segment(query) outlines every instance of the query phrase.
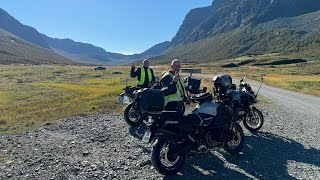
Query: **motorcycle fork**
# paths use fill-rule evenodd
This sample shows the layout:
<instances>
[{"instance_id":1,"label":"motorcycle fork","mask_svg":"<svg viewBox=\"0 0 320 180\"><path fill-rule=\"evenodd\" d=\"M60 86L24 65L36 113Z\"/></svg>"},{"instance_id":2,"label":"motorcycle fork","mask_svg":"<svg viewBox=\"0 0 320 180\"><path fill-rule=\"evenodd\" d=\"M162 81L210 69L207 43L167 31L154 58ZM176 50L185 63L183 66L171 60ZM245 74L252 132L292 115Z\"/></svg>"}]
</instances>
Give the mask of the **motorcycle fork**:
<instances>
[{"instance_id":1,"label":"motorcycle fork","mask_svg":"<svg viewBox=\"0 0 320 180\"><path fill-rule=\"evenodd\" d=\"M249 113L250 117L254 115L253 108L253 106L251 104L249 107Z\"/></svg>"},{"instance_id":2,"label":"motorcycle fork","mask_svg":"<svg viewBox=\"0 0 320 180\"><path fill-rule=\"evenodd\" d=\"M236 127L235 123L237 122L233 122L231 125L231 132L233 137L231 138L235 139L233 138L239 139L236 137L238 137L236 133L237 133L236 130L237 132Z\"/></svg>"}]
</instances>

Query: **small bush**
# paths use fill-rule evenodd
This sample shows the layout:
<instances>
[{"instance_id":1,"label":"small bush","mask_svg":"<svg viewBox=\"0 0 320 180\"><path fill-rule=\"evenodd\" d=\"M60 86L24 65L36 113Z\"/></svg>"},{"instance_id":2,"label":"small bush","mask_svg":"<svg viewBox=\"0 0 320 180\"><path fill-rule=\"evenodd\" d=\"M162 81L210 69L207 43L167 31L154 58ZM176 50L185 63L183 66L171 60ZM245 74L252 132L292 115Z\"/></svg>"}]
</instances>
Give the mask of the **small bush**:
<instances>
[{"instance_id":1,"label":"small bush","mask_svg":"<svg viewBox=\"0 0 320 180\"><path fill-rule=\"evenodd\" d=\"M223 65L220 67L228 68L237 67L239 66L233 63L228 63L230 64Z\"/></svg>"},{"instance_id":2,"label":"small bush","mask_svg":"<svg viewBox=\"0 0 320 180\"><path fill-rule=\"evenodd\" d=\"M24 82L23 79L17 79L17 83L23 83Z\"/></svg>"},{"instance_id":3,"label":"small bush","mask_svg":"<svg viewBox=\"0 0 320 180\"><path fill-rule=\"evenodd\" d=\"M4 120L0 120L0 125L4 125L8 123Z\"/></svg>"},{"instance_id":4,"label":"small bush","mask_svg":"<svg viewBox=\"0 0 320 180\"><path fill-rule=\"evenodd\" d=\"M307 62L306 60L302 59L287 59L283 60L278 60L270 62L260 63L253 64L258 66L265 65L282 65L293 64Z\"/></svg>"},{"instance_id":5,"label":"small bush","mask_svg":"<svg viewBox=\"0 0 320 180\"><path fill-rule=\"evenodd\" d=\"M253 62L253 60L247 60L243 61L240 61L242 62L238 63L239 66L247 64Z\"/></svg>"}]
</instances>

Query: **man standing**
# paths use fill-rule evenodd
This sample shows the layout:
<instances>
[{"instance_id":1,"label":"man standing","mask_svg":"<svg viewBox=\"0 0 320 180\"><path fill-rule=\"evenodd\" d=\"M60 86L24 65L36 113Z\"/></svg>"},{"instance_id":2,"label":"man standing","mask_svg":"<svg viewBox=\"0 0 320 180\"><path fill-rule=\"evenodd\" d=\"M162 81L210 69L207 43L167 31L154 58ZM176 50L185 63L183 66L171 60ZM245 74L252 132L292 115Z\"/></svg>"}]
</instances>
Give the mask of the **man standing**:
<instances>
[{"instance_id":1,"label":"man standing","mask_svg":"<svg viewBox=\"0 0 320 180\"><path fill-rule=\"evenodd\" d=\"M184 110L184 101L186 97L187 99L187 94L185 88L185 86L179 75L179 72L181 68L181 64L179 60L178 59L174 59L171 64L171 69L167 72L164 73L161 79L160 84L162 88L162 90L165 96L165 109L168 110L175 110L180 111L182 114Z\"/></svg>"},{"instance_id":2,"label":"man standing","mask_svg":"<svg viewBox=\"0 0 320 180\"><path fill-rule=\"evenodd\" d=\"M155 78L153 70L150 68L149 67L149 60L147 59L145 59L142 66L135 69L134 65L131 66L131 70L130 75L132 78L138 77L138 82L137 87L145 88L149 88L154 84L155 80Z\"/></svg>"}]
</instances>

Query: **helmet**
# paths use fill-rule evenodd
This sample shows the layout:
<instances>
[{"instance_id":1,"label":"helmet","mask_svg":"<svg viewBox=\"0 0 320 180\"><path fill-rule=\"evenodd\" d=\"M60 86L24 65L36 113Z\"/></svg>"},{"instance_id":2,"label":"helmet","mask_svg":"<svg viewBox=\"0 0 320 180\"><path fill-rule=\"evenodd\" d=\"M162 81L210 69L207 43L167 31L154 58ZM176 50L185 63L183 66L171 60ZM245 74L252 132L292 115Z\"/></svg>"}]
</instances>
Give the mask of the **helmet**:
<instances>
[{"instance_id":1,"label":"helmet","mask_svg":"<svg viewBox=\"0 0 320 180\"><path fill-rule=\"evenodd\" d=\"M216 76L213 79L213 89L216 95L217 94L226 94L227 90L231 87L232 83L232 79L229 75L225 74L220 74Z\"/></svg>"}]
</instances>

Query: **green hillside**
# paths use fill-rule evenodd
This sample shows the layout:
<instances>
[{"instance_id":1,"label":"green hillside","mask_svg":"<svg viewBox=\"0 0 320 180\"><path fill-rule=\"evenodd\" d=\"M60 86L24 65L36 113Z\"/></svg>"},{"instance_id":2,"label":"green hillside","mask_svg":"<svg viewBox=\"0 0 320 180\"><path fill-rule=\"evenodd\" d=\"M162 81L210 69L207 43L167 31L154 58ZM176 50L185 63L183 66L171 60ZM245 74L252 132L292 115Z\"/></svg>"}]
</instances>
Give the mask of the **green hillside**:
<instances>
[{"instance_id":1,"label":"green hillside","mask_svg":"<svg viewBox=\"0 0 320 180\"><path fill-rule=\"evenodd\" d=\"M57 54L51 50L39 47L39 46L32 44L17 37L5 31L0 29L0 64L76 64L68 59L62 56Z\"/></svg>"},{"instance_id":2,"label":"green hillside","mask_svg":"<svg viewBox=\"0 0 320 180\"><path fill-rule=\"evenodd\" d=\"M209 62L224 59L232 59L240 56L253 55L261 55L275 53L284 58L290 57L299 58L316 58L320 57L320 1L312 0L301 1L297 0L248 0L244 1L240 0L214 0L212 6L191 10L186 17L172 41L168 49L160 56L153 59L161 63L169 61L174 58L178 58L188 62Z\"/></svg>"},{"instance_id":3,"label":"green hillside","mask_svg":"<svg viewBox=\"0 0 320 180\"><path fill-rule=\"evenodd\" d=\"M184 45L179 45L169 49L164 55L157 58L164 61L175 58L179 58L188 62L209 62L213 60L228 59L246 55L260 55L272 53L278 53L284 56L293 56L301 58L320 57L320 32L308 33L303 32L305 31L284 29L275 29L271 31L261 33L258 28L250 29L236 30L209 38Z\"/></svg>"}]
</instances>

